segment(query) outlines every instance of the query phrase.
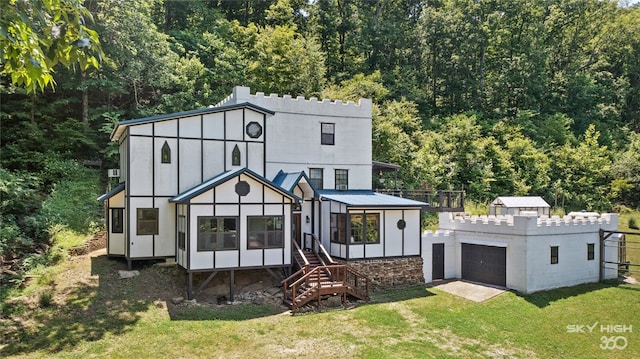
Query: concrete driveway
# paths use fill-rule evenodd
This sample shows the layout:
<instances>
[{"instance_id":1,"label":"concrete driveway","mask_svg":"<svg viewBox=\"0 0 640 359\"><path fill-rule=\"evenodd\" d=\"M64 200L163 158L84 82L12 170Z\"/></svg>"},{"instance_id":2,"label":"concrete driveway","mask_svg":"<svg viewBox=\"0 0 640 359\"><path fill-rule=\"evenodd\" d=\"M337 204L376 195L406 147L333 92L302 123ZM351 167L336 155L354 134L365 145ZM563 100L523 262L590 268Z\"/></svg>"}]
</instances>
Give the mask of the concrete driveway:
<instances>
[{"instance_id":1,"label":"concrete driveway","mask_svg":"<svg viewBox=\"0 0 640 359\"><path fill-rule=\"evenodd\" d=\"M445 281L441 283L433 283L432 288L436 288L445 292L476 302L480 303L504 293L507 289L479 283L475 283L459 280L454 280L450 281Z\"/></svg>"}]
</instances>

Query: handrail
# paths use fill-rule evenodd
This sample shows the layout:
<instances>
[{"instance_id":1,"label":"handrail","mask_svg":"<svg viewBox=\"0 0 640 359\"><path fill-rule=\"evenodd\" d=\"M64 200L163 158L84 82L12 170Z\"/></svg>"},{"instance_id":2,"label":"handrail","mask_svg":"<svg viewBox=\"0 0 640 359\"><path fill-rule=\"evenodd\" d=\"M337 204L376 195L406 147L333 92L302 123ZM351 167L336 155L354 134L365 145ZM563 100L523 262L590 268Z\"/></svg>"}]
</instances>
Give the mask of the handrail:
<instances>
[{"instance_id":1,"label":"handrail","mask_svg":"<svg viewBox=\"0 0 640 359\"><path fill-rule=\"evenodd\" d=\"M335 262L329 254L316 235L312 233L311 235L315 248L315 244L317 244L318 248L318 252L315 253L320 254L319 252L321 252L323 256L327 259L329 263L334 264L335 264Z\"/></svg>"},{"instance_id":2,"label":"handrail","mask_svg":"<svg viewBox=\"0 0 640 359\"><path fill-rule=\"evenodd\" d=\"M320 298L323 292L323 289L328 288L333 291L340 287L339 293L350 293L368 300L369 285L369 281L368 277L362 275L348 266L349 265L341 265L319 266L306 273L288 286L291 291L291 303L294 310L298 308L297 297L302 296L307 297L307 300L299 304L303 305L316 298L320 303ZM313 274L317 274L314 287L313 285L300 294L297 293L298 286L310 283L309 279ZM319 274L321 270L326 270L332 273L330 283L323 283ZM360 283L364 278L364 286ZM341 283L337 287L335 283ZM286 283L284 289L287 289ZM296 275L302 271L301 269ZM315 292L315 295L310 295Z\"/></svg>"},{"instance_id":3,"label":"handrail","mask_svg":"<svg viewBox=\"0 0 640 359\"><path fill-rule=\"evenodd\" d=\"M309 263L300 247L296 241L292 241L296 250L300 256L303 260L304 264L304 266L300 265L300 263L298 263L300 266L305 268L308 269L309 265Z\"/></svg>"}]
</instances>

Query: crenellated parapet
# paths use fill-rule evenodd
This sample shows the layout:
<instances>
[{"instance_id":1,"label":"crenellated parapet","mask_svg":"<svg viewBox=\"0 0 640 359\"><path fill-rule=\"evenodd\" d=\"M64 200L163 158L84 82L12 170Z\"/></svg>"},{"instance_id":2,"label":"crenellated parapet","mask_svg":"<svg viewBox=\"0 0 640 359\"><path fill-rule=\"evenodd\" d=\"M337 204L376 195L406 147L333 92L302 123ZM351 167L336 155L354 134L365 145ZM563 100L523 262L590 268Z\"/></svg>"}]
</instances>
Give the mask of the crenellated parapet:
<instances>
[{"instance_id":1,"label":"crenellated parapet","mask_svg":"<svg viewBox=\"0 0 640 359\"><path fill-rule=\"evenodd\" d=\"M320 100L316 97L312 97L308 99L302 96L294 98L290 95L279 96L278 94L271 94L267 95L261 92L251 95L249 87L238 86L233 88L233 93L214 106L214 107L249 102L276 112L282 112L315 115L371 118L372 102L370 99L361 99L357 102L325 99Z\"/></svg>"},{"instance_id":2,"label":"crenellated parapet","mask_svg":"<svg viewBox=\"0 0 640 359\"><path fill-rule=\"evenodd\" d=\"M502 234L509 235L550 235L574 233L585 233L597 231L600 229L606 229L613 230L617 228L618 214L603 214L598 217L571 217L567 216L563 217L555 216L550 217L544 216L539 217L535 216L522 215L458 216L453 217L450 213L442 213L440 217L439 226L441 230L473 232Z\"/></svg>"}]
</instances>

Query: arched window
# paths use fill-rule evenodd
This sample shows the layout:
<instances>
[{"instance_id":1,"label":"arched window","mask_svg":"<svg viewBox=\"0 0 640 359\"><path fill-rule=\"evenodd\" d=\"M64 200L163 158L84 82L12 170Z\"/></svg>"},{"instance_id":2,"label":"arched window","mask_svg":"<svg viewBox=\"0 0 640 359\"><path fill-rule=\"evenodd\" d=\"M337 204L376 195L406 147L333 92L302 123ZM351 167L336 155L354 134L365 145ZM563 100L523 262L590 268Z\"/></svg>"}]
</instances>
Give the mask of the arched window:
<instances>
[{"instance_id":1,"label":"arched window","mask_svg":"<svg viewBox=\"0 0 640 359\"><path fill-rule=\"evenodd\" d=\"M240 152L238 145L236 144L232 152L232 165L235 166L239 166L241 165L241 161Z\"/></svg>"},{"instance_id":2,"label":"arched window","mask_svg":"<svg viewBox=\"0 0 640 359\"><path fill-rule=\"evenodd\" d=\"M171 150L166 140L161 149L161 162L164 163L171 163Z\"/></svg>"}]
</instances>

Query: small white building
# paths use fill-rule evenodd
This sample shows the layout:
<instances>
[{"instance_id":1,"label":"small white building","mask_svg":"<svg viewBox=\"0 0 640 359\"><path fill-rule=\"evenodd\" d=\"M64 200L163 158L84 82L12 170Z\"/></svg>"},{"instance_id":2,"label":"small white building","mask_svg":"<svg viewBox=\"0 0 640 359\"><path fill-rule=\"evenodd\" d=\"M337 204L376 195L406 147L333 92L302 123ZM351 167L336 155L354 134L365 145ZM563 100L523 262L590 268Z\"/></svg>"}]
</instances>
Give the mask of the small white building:
<instances>
[{"instance_id":1,"label":"small white building","mask_svg":"<svg viewBox=\"0 0 640 359\"><path fill-rule=\"evenodd\" d=\"M550 206L542 197L536 196L518 196L514 197L508 196L501 196L503 197L498 197L490 204L489 211L489 215L518 215L523 212L536 212L538 216L550 216Z\"/></svg>"},{"instance_id":2,"label":"small white building","mask_svg":"<svg viewBox=\"0 0 640 359\"><path fill-rule=\"evenodd\" d=\"M361 99L359 103L252 94L248 87L235 87L229 97L209 108L118 122L110 138L119 143L120 161L119 185L98 199L105 202L108 236L108 256L123 256L128 261L161 258L172 258L189 273L189 294L191 294L192 273L230 271L245 269L290 269L292 265L293 242L304 248L305 233L315 235L335 258L347 261L381 259L393 263L396 258L412 257L420 260L417 271L421 282L420 212L425 203L372 192L371 100Z\"/></svg>"},{"instance_id":3,"label":"small white building","mask_svg":"<svg viewBox=\"0 0 640 359\"><path fill-rule=\"evenodd\" d=\"M424 232L422 239L425 282L441 279L456 278L500 286L526 293L597 281L617 277L617 268L605 267L601 273L601 255L607 262L618 262L618 251L615 247L600 253L600 230L617 231L618 214L604 214L599 217L552 217L529 215L513 215L456 217L444 212L440 217L438 232Z\"/></svg>"}]
</instances>

